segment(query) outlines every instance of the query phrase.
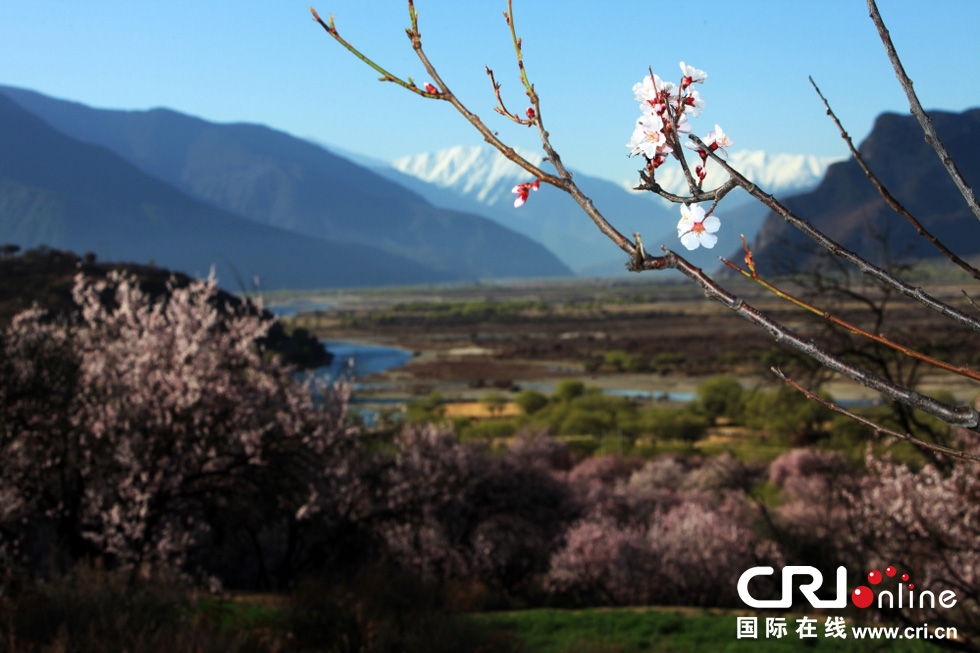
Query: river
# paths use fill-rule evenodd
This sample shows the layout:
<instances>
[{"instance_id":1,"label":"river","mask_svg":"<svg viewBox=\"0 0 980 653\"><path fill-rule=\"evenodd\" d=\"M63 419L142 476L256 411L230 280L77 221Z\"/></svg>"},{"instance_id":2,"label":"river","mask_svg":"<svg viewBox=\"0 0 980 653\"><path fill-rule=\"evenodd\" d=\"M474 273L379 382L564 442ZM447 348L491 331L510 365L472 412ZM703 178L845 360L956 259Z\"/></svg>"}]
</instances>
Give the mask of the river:
<instances>
[{"instance_id":1,"label":"river","mask_svg":"<svg viewBox=\"0 0 980 653\"><path fill-rule=\"evenodd\" d=\"M323 340L322 343L333 356L332 364L317 369L314 374L317 379L329 382L344 377L352 377L355 381L366 376L402 366L412 359L414 353L400 348L347 341Z\"/></svg>"}]
</instances>

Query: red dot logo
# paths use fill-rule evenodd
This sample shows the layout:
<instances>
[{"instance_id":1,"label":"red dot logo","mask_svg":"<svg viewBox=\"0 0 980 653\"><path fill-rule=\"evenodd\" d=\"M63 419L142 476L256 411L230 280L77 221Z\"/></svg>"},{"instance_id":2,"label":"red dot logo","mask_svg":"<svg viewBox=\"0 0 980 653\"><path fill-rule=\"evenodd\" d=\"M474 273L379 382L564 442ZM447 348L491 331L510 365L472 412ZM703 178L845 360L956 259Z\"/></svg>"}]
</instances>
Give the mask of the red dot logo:
<instances>
[{"instance_id":1,"label":"red dot logo","mask_svg":"<svg viewBox=\"0 0 980 653\"><path fill-rule=\"evenodd\" d=\"M890 565L888 567L887 565L885 572L887 576L892 577L897 573L897 571L895 567Z\"/></svg>"},{"instance_id":2,"label":"red dot logo","mask_svg":"<svg viewBox=\"0 0 980 653\"><path fill-rule=\"evenodd\" d=\"M851 597L852 603L859 608L868 608L873 602L874 598L874 594L872 590L865 586L860 586L853 591Z\"/></svg>"},{"instance_id":3,"label":"red dot logo","mask_svg":"<svg viewBox=\"0 0 980 653\"><path fill-rule=\"evenodd\" d=\"M879 584L882 580L882 574L877 570L872 570L868 575L868 580L871 584L875 585Z\"/></svg>"},{"instance_id":4,"label":"red dot logo","mask_svg":"<svg viewBox=\"0 0 980 653\"><path fill-rule=\"evenodd\" d=\"M910 577L909 576L907 573L901 576L902 581L908 581Z\"/></svg>"}]
</instances>

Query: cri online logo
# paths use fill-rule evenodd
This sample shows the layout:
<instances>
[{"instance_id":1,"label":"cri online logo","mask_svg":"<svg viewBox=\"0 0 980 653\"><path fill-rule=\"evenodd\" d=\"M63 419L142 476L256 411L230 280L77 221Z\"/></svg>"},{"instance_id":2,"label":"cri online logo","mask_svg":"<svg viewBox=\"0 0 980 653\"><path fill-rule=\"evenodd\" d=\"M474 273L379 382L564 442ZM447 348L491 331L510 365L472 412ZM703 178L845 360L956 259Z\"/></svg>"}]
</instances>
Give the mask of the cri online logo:
<instances>
[{"instance_id":1,"label":"cri online logo","mask_svg":"<svg viewBox=\"0 0 980 653\"><path fill-rule=\"evenodd\" d=\"M749 594L748 587L750 581L757 576L768 576L774 573L773 567L761 566L748 569L739 578L737 589L740 599L747 605L754 608L775 608L786 609L792 607L792 590L795 576L807 577L811 582L798 584L799 590L814 608L847 608L846 567L838 566L836 579L837 595L834 599L818 599L815 592L824 584L821 571L811 566L787 566L782 569L782 579L781 598L770 600L756 599ZM915 585L910 582L909 574L904 573L899 576L896 607L896 595L890 590L879 589L877 603L879 608L912 608L936 608L937 598L933 592L926 590L918 591L918 605L916 606ZM875 591L864 584L852 590L850 597L852 604L859 608L869 608L875 601ZM890 565L885 568L884 575L876 569L867 574L868 583L876 586L882 583L885 577L892 578L898 575L896 568ZM951 589L939 593L938 602L942 608L952 608L956 603L956 595Z\"/></svg>"}]
</instances>

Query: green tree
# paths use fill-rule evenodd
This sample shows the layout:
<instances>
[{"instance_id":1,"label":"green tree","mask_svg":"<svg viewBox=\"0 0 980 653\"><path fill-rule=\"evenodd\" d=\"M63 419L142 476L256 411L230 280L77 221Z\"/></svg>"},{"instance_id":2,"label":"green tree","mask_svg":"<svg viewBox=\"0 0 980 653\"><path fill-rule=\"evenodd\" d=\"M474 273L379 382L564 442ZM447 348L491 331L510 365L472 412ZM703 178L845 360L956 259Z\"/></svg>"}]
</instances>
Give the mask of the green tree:
<instances>
[{"instance_id":1,"label":"green tree","mask_svg":"<svg viewBox=\"0 0 980 653\"><path fill-rule=\"evenodd\" d=\"M569 401L584 394L586 389L584 383L578 379L564 379L556 385L554 393L554 398L564 401Z\"/></svg>"},{"instance_id":2,"label":"green tree","mask_svg":"<svg viewBox=\"0 0 980 653\"><path fill-rule=\"evenodd\" d=\"M527 415L531 415L543 408L548 404L548 399L542 392L530 389L519 392L514 401Z\"/></svg>"},{"instance_id":3,"label":"green tree","mask_svg":"<svg viewBox=\"0 0 980 653\"><path fill-rule=\"evenodd\" d=\"M743 389L740 383L732 377L722 375L713 377L699 385L697 389L697 399L696 409L710 421L714 422L720 417L726 417L735 420L740 420L743 406Z\"/></svg>"}]
</instances>

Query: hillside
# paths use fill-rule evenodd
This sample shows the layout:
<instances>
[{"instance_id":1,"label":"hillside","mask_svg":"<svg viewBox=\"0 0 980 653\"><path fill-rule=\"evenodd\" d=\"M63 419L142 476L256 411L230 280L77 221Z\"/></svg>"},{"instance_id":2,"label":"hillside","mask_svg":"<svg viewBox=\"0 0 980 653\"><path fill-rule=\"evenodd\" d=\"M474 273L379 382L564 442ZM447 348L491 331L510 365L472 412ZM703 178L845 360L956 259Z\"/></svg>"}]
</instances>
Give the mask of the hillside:
<instances>
[{"instance_id":1,"label":"hillside","mask_svg":"<svg viewBox=\"0 0 980 653\"><path fill-rule=\"evenodd\" d=\"M980 254L980 227L930 146L926 143L914 116L883 113L876 121L872 132L861 144L859 150L868 165L890 191L925 227L961 256L969 257ZM831 166L819 186L810 192L793 196L784 202L789 208L845 247L874 262L910 263L942 256L902 217L890 210L855 161L851 159ZM824 264L825 258L814 244L776 215L769 214L751 245L757 266L762 273L784 273L815 268ZM980 179L980 108L957 114L937 111L931 113L936 130L950 151L967 181L976 184ZM741 259L741 252L732 255Z\"/></svg>"},{"instance_id":2,"label":"hillside","mask_svg":"<svg viewBox=\"0 0 980 653\"><path fill-rule=\"evenodd\" d=\"M589 276L626 275L624 254L605 238L571 197L549 186L543 186L519 209L514 209L512 189L516 184L531 180L526 172L487 145L457 147L400 158L386 164L379 162L375 171L421 194L432 203L458 210L478 211L505 226L543 243L578 274ZM611 182L579 173L573 173L576 182L617 229L624 233L638 231L658 242L670 243L666 236L675 230L676 219L672 210L664 208L650 196L628 192ZM530 161L541 165L542 155L531 152L520 152Z\"/></svg>"},{"instance_id":3,"label":"hillside","mask_svg":"<svg viewBox=\"0 0 980 653\"><path fill-rule=\"evenodd\" d=\"M92 256L80 257L72 252L43 248L22 252L0 251L0 330L4 329L15 315L35 306L54 316L69 316L78 309L72 297L74 278L81 273L90 279L99 280L105 279L110 271L119 270L136 278L142 290L157 299L167 295L169 282L176 288L186 287L192 280L186 275L155 266L99 262ZM279 322L274 322L262 345L283 355L286 361L304 368L313 368L331 364L332 356L319 341L302 329L296 329L288 335ZM238 297L219 289L217 296L217 307L223 310L241 310L244 302Z\"/></svg>"},{"instance_id":4,"label":"hillside","mask_svg":"<svg viewBox=\"0 0 980 653\"><path fill-rule=\"evenodd\" d=\"M300 288L376 285L401 280L419 283L451 280L457 277L366 246L357 250L325 239L312 238L254 222L206 204L141 171L107 149L71 139L0 94L0 202L0 243L14 243L26 249L41 245L80 252L93 251L103 260L152 262L199 277L207 276L212 266L225 287Z\"/></svg>"},{"instance_id":5,"label":"hillside","mask_svg":"<svg viewBox=\"0 0 980 653\"><path fill-rule=\"evenodd\" d=\"M264 126L248 124L216 124L166 109L143 111L116 111L95 109L21 89L0 86L0 91L68 136L107 149L145 173L195 199L258 224L344 245L323 250L323 259L345 255L356 274L370 278L363 284L421 282L419 267L429 270L429 280L472 280L484 278L565 276L571 272L542 245L482 217L434 207L418 195L318 146ZM415 266L387 265L386 254L396 263L408 258Z\"/></svg>"}]
</instances>

